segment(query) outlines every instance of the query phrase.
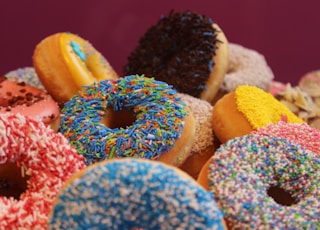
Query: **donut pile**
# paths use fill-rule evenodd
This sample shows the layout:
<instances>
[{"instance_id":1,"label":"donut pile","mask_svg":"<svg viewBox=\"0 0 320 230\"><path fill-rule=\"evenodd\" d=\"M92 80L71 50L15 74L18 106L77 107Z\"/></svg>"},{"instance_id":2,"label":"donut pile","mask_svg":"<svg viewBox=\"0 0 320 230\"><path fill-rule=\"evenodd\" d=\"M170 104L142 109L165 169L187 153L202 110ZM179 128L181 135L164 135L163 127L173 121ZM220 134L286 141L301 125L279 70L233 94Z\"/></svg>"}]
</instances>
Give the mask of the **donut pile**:
<instances>
[{"instance_id":1,"label":"donut pile","mask_svg":"<svg viewBox=\"0 0 320 230\"><path fill-rule=\"evenodd\" d=\"M105 57L88 41L73 33L59 32L42 39L33 51L33 67L25 67L11 71L0 78L0 217L1 229L226 229L320 229L320 132L318 128L320 75L318 71L311 72L302 77L298 88L276 81L263 55L251 49L229 42L225 34L216 22L206 16L189 11L179 12L172 11L147 30L129 56L121 74L115 72Z\"/></svg>"}]
</instances>

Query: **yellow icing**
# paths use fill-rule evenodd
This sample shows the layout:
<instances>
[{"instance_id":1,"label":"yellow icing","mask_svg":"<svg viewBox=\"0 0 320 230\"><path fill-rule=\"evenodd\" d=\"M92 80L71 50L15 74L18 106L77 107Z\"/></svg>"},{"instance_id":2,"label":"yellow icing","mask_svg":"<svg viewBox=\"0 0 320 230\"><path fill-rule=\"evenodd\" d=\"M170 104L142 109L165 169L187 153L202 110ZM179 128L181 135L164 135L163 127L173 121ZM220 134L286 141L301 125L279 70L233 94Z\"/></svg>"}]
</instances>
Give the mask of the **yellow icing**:
<instances>
[{"instance_id":1,"label":"yellow icing","mask_svg":"<svg viewBox=\"0 0 320 230\"><path fill-rule=\"evenodd\" d=\"M60 48L64 59L67 64L70 73L76 85L79 87L92 84L93 82L107 79L118 78L117 74L114 71L106 60L91 44L80 37L74 34L70 33L61 33L60 40ZM73 48L70 44L73 42L80 46L80 51L85 55L85 59L83 60L75 53Z\"/></svg>"},{"instance_id":2,"label":"yellow icing","mask_svg":"<svg viewBox=\"0 0 320 230\"><path fill-rule=\"evenodd\" d=\"M284 119L291 123L301 123L305 122L293 113L284 105L270 94L255 86L242 85L237 87L235 91L236 102L238 110L245 116L254 129L257 129Z\"/></svg>"}]
</instances>

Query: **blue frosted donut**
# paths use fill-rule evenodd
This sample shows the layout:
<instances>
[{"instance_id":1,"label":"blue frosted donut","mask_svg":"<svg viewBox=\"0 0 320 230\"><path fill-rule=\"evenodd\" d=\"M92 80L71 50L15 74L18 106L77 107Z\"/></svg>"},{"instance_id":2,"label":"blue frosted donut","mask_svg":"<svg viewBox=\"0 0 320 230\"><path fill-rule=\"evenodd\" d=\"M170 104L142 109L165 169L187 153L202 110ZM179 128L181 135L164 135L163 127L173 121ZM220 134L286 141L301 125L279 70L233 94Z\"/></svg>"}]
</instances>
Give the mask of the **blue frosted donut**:
<instances>
[{"instance_id":1,"label":"blue frosted donut","mask_svg":"<svg viewBox=\"0 0 320 230\"><path fill-rule=\"evenodd\" d=\"M220 209L224 213L227 224L232 229L320 229L320 157L315 153L295 143L279 137L265 136L253 134L233 139L232 139L218 149L210 162L208 172L209 186Z\"/></svg>"},{"instance_id":2,"label":"blue frosted donut","mask_svg":"<svg viewBox=\"0 0 320 230\"><path fill-rule=\"evenodd\" d=\"M134 229L138 228L149 229L163 229L167 230L174 229L223 229L223 218L210 194L201 187L189 176L176 168L154 161L129 158L124 159L119 159L109 160L92 165L86 168L67 182L56 199L55 205L51 212L49 223L49 229Z\"/></svg>"},{"instance_id":3,"label":"blue frosted donut","mask_svg":"<svg viewBox=\"0 0 320 230\"><path fill-rule=\"evenodd\" d=\"M85 159L86 163L89 164L106 159L115 158L131 157L136 158L144 158L163 161L170 164L179 165L186 159L190 152L195 131L194 119L191 113L184 103L177 95L176 91L166 83L142 76L133 75L117 79L101 81L85 87L69 101L65 104L62 110L60 131L68 138L70 142ZM129 115L121 118L121 112L132 113L133 121L120 127L110 124L108 116L113 112L109 109L113 110L115 115L113 120L117 121L126 120ZM183 139L183 143L178 142Z\"/></svg>"}]
</instances>

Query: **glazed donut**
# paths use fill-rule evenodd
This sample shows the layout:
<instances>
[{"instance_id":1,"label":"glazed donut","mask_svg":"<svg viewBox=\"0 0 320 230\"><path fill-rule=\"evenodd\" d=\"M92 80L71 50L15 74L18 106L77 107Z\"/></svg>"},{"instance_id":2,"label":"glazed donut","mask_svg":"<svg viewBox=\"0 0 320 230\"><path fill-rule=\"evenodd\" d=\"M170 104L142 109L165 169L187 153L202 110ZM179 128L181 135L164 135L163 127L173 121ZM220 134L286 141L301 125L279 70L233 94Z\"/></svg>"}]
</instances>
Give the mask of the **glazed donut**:
<instances>
[{"instance_id":1,"label":"glazed donut","mask_svg":"<svg viewBox=\"0 0 320 230\"><path fill-rule=\"evenodd\" d=\"M293 113L284 105L276 99L269 93L255 86L241 85L236 88L236 90L227 94L217 101L213 109L212 117L213 121L213 129L216 135L221 142L224 143L228 140L244 135L248 134L252 131L281 120L285 120L292 123L303 123L303 121Z\"/></svg>"},{"instance_id":2,"label":"glazed donut","mask_svg":"<svg viewBox=\"0 0 320 230\"><path fill-rule=\"evenodd\" d=\"M293 123L289 123L282 121L276 122L278 123L268 125L252 132L253 134L268 135L276 136L285 138L302 146L320 155L320 130L311 127L305 123L301 124Z\"/></svg>"},{"instance_id":3,"label":"glazed donut","mask_svg":"<svg viewBox=\"0 0 320 230\"><path fill-rule=\"evenodd\" d=\"M8 80L21 83L22 82L24 82L29 85L42 90L45 91L47 91L46 90L40 81L36 72L35 73L35 69L32 67L22 67L24 68L19 68L11 71L5 74L5 76Z\"/></svg>"},{"instance_id":4,"label":"glazed donut","mask_svg":"<svg viewBox=\"0 0 320 230\"><path fill-rule=\"evenodd\" d=\"M114 78L118 77L115 72L104 57L87 41L76 35L71 33L56 33L45 38L35 48L33 56L33 65L42 83L46 89L57 102L63 103L69 100L82 86L91 84L96 81Z\"/></svg>"},{"instance_id":5,"label":"glazed donut","mask_svg":"<svg viewBox=\"0 0 320 230\"><path fill-rule=\"evenodd\" d=\"M0 217L1 229L47 229L47 224L49 212L53 202L63 184L72 174L77 172L85 167L83 159L70 145L66 139L60 134L55 132L40 122L29 117L18 114L7 113L0 116L0 211Z\"/></svg>"},{"instance_id":6,"label":"glazed donut","mask_svg":"<svg viewBox=\"0 0 320 230\"><path fill-rule=\"evenodd\" d=\"M220 209L223 213L229 229L318 229L320 221L320 188L319 184L320 178L320 157L313 152L297 144L286 139L273 136L268 136L253 134L235 138L222 145L211 159L208 167L203 169L207 172L205 180L209 181L210 190ZM200 177L198 183L203 184Z\"/></svg>"},{"instance_id":7,"label":"glazed donut","mask_svg":"<svg viewBox=\"0 0 320 230\"><path fill-rule=\"evenodd\" d=\"M131 75L122 78L97 82L89 86L87 86L66 103L62 111L60 131L67 137L72 145L78 150L79 154L84 155L86 163L90 164L104 159L125 157L144 158L162 161L169 164L180 166L189 155L194 138L195 130L195 124L193 116L189 109L177 95L175 90L170 86L163 82L157 81L152 78L148 78L143 76Z\"/></svg>"},{"instance_id":8,"label":"glazed donut","mask_svg":"<svg viewBox=\"0 0 320 230\"><path fill-rule=\"evenodd\" d=\"M194 117L195 121L195 139L192 146L190 155L186 160L179 168L186 172L194 178L198 178L197 177L200 171L205 162L212 156L215 151L217 146L220 144L218 140L215 136L213 132L212 125L212 113L213 107L209 102L196 98L186 94L178 93L178 95L186 104L190 109Z\"/></svg>"},{"instance_id":9,"label":"glazed donut","mask_svg":"<svg viewBox=\"0 0 320 230\"><path fill-rule=\"evenodd\" d=\"M228 42L223 32L219 26L208 17L188 11L184 12L172 12L167 16L160 19L157 24L151 27L140 40L137 48L132 51L128 58L128 63L124 69L125 75L138 74L143 74L150 76L174 86L178 92L188 94L201 99L211 102L220 87L228 67Z\"/></svg>"},{"instance_id":10,"label":"glazed donut","mask_svg":"<svg viewBox=\"0 0 320 230\"><path fill-rule=\"evenodd\" d=\"M202 188L189 176L176 168L155 161L127 158L125 159L117 159L104 161L90 166L75 175L66 183L56 200L50 215L49 224L49 229L85 229L89 228L104 229L214 229L223 229L223 218L210 194Z\"/></svg>"},{"instance_id":11,"label":"glazed donut","mask_svg":"<svg viewBox=\"0 0 320 230\"><path fill-rule=\"evenodd\" d=\"M59 108L57 104L52 98L52 97L40 89L28 85L23 82L20 83L7 80L3 75L0 79L0 112L1 114L10 112L15 113L20 113L20 114L36 118L40 118L46 125L50 125L53 130L57 131L59 127L60 117L60 112Z\"/></svg>"},{"instance_id":12,"label":"glazed donut","mask_svg":"<svg viewBox=\"0 0 320 230\"><path fill-rule=\"evenodd\" d=\"M307 73L302 76L299 81L298 84L299 87L313 97L320 97L320 70L315 70Z\"/></svg>"}]
</instances>

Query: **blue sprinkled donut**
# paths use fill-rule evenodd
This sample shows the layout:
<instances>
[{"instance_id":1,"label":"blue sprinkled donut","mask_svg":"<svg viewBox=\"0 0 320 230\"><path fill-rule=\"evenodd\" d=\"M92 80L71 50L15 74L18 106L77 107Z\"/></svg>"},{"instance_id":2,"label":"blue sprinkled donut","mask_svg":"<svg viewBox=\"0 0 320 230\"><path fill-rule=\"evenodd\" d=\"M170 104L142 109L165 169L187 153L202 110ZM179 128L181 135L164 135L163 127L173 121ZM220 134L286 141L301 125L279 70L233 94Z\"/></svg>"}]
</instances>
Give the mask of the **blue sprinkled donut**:
<instances>
[{"instance_id":1,"label":"blue sprinkled donut","mask_svg":"<svg viewBox=\"0 0 320 230\"><path fill-rule=\"evenodd\" d=\"M223 217L210 193L206 191L194 181L191 177L174 167L154 161L129 158L124 159L119 159L109 160L91 165L75 175L65 185L58 196L49 218L49 229L135 229L139 228L146 229L218 229L223 229Z\"/></svg>"},{"instance_id":2,"label":"blue sprinkled donut","mask_svg":"<svg viewBox=\"0 0 320 230\"><path fill-rule=\"evenodd\" d=\"M62 110L60 131L68 138L70 142L84 158L87 165L106 159L115 158L131 157L136 158L145 158L155 160L159 160L172 165L180 165L189 155L194 137L195 129L195 124L193 116L186 105L177 95L176 91L172 87L165 83L154 79L136 75L132 75L121 78L96 82L90 86L86 86L73 97L70 101L66 102ZM121 124L113 125L128 119L129 116L131 120Z\"/></svg>"},{"instance_id":3,"label":"blue sprinkled donut","mask_svg":"<svg viewBox=\"0 0 320 230\"><path fill-rule=\"evenodd\" d=\"M221 211L224 213L226 222L231 229L320 229L320 157L315 153L295 143L283 138L252 134L230 140L220 147L212 158L208 168L209 187Z\"/></svg>"}]
</instances>

